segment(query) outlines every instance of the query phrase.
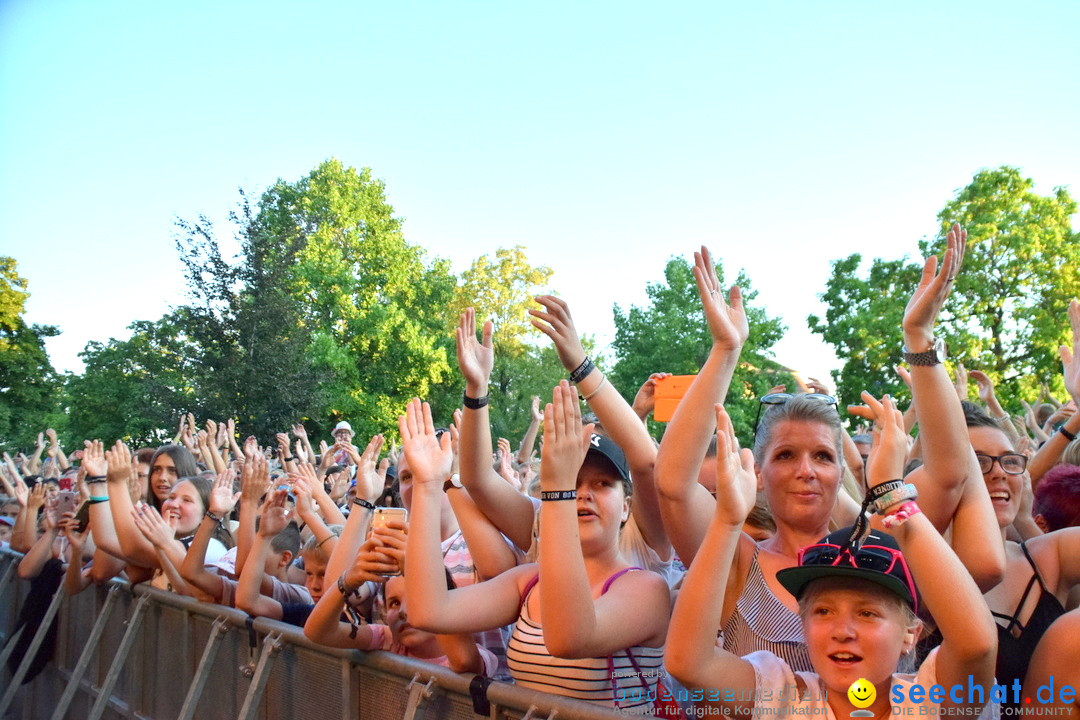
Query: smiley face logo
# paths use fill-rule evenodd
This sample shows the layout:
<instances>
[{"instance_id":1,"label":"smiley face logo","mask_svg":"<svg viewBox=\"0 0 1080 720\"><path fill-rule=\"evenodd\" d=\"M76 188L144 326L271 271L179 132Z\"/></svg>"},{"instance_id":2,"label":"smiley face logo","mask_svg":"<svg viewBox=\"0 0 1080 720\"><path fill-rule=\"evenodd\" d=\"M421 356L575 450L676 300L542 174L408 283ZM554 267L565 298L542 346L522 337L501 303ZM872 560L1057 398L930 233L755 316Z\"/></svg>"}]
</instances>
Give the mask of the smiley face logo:
<instances>
[{"instance_id":1,"label":"smiley face logo","mask_svg":"<svg viewBox=\"0 0 1080 720\"><path fill-rule=\"evenodd\" d=\"M848 699L856 708L866 708L873 704L876 698L876 689L874 685L864 678L860 678L851 684L847 692Z\"/></svg>"}]
</instances>

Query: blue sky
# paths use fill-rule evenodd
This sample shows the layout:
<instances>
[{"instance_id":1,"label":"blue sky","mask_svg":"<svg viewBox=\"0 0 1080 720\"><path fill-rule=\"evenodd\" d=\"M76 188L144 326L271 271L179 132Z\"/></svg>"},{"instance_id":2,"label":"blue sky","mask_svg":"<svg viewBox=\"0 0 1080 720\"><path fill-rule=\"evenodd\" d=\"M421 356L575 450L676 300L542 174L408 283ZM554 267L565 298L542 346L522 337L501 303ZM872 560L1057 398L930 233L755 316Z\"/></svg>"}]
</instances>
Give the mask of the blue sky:
<instances>
[{"instance_id":1,"label":"blue sky","mask_svg":"<svg viewBox=\"0 0 1080 720\"><path fill-rule=\"evenodd\" d=\"M780 362L815 375L836 365L828 348L804 328L834 260L853 252L890 258L917 253L917 240L936 231L935 213L982 167L1019 165L1043 193L1060 184L1080 195L1080 98L1078 94L1080 2L914 2L596 3L276 2L6 2L0 3L0 253L14 256L30 285L28 319L64 330L48 347L58 368L79 370L77 354L88 340L124 336L131 320L154 319L186 298L173 240L173 218L222 217L236 203L238 186L258 192L279 177L295 181L331 155L383 178L409 239L462 269L475 257L505 246L524 245L531 260L554 268L552 287L569 300L580 330L611 339L611 304L642 304L646 282L659 280L666 260L707 243L730 273L745 268L765 305L791 328L776 352Z\"/></svg>"}]
</instances>

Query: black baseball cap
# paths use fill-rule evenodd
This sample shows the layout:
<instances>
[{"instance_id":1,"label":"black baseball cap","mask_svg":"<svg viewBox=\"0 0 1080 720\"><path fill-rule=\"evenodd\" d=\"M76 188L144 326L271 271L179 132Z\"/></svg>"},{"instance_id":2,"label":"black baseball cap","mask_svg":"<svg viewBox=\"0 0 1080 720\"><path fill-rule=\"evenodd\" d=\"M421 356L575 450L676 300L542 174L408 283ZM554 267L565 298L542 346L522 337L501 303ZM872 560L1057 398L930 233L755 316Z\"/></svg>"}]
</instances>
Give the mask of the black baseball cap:
<instances>
[{"instance_id":1,"label":"black baseball cap","mask_svg":"<svg viewBox=\"0 0 1080 720\"><path fill-rule=\"evenodd\" d=\"M827 577L845 577L862 579L883 587L901 598L914 610L918 609L917 591L905 560L894 538L886 533L874 529L860 541L852 541L853 527L849 526L829 534L818 543L804 548L799 552L800 566L783 569L777 572L777 579L795 598L800 598L808 585L814 580Z\"/></svg>"}]
</instances>

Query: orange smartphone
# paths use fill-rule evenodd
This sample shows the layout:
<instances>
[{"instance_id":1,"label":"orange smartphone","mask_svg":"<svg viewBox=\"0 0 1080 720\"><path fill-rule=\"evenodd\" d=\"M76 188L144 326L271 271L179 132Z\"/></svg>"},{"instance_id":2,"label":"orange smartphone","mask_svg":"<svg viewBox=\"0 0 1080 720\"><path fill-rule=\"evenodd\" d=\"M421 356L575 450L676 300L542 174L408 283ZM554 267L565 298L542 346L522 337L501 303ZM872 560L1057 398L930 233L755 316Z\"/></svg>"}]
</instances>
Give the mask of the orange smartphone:
<instances>
[{"instance_id":1,"label":"orange smartphone","mask_svg":"<svg viewBox=\"0 0 1080 720\"><path fill-rule=\"evenodd\" d=\"M671 420L676 408L697 376L698 375L672 375L657 381L655 389L655 405L653 413L653 419L660 422L667 422Z\"/></svg>"}]
</instances>

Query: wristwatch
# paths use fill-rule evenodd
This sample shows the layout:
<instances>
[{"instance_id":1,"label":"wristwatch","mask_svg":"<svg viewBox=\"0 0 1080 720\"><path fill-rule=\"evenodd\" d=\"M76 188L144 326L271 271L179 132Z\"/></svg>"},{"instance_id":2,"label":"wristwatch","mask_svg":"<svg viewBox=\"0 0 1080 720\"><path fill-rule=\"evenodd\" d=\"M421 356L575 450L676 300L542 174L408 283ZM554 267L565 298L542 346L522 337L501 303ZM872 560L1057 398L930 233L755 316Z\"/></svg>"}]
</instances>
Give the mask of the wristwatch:
<instances>
[{"instance_id":1,"label":"wristwatch","mask_svg":"<svg viewBox=\"0 0 1080 720\"><path fill-rule=\"evenodd\" d=\"M930 349L922 352L910 352L906 346L902 346L902 352L905 360L909 365L916 366L931 366L942 363L946 356L946 352L944 340L940 338L932 338L932 343Z\"/></svg>"},{"instance_id":2,"label":"wristwatch","mask_svg":"<svg viewBox=\"0 0 1080 720\"><path fill-rule=\"evenodd\" d=\"M459 474L455 473L449 479L444 482L443 491L446 492L451 488L464 489Z\"/></svg>"}]
</instances>

